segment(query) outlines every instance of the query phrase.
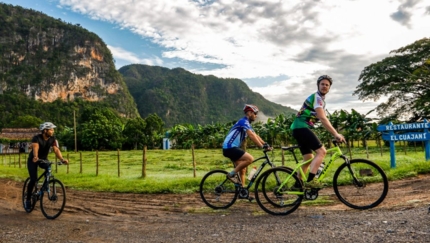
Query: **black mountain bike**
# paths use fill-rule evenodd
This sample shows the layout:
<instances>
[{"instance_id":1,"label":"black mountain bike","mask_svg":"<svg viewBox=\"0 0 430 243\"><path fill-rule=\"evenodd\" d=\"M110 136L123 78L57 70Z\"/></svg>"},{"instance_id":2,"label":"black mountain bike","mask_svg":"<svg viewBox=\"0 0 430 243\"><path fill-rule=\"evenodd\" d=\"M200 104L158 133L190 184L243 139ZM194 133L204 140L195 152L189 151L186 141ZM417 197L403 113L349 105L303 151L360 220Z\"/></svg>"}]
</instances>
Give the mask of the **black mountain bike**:
<instances>
[{"instance_id":1,"label":"black mountain bike","mask_svg":"<svg viewBox=\"0 0 430 243\"><path fill-rule=\"evenodd\" d=\"M65 206L66 200L66 195L65 188L63 184L60 180L54 178L52 172L51 165L56 163L45 160L41 160L40 164L41 163L47 164L47 167L42 175L38 178L34 187L31 199L31 207L28 209L25 208L25 203L27 200L27 189L30 178L27 178L24 184L22 195L22 200L25 211L28 213L32 212L35 207L37 201L40 200L40 207L43 214L47 219L54 219L58 217L62 212ZM58 164L62 164L60 161Z\"/></svg>"},{"instance_id":2,"label":"black mountain bike","mask_svg":"<svg viewBox=\"0 0 430 243\"><path fill-rule=\"evenodd\" d=\"M252 186L254 182L265 166L268 165L272 168L276 167L273 162L271 162L267 154L268 150L263 150L264 156L261 157L254 160L252 163L262 160L264 161L257 170L251 179L246 187L242 187L241 177L236 174L237 181L238 180L240 185L236 185L229 179L227 179L228 172L224 170L213 170L207 173L202 179L200 185L200 195L204 203L208 206L214 209L225 209L229 207L234 204L237 198L244 199L249 199L249 190Z\"/></svg>"}]
</instances>

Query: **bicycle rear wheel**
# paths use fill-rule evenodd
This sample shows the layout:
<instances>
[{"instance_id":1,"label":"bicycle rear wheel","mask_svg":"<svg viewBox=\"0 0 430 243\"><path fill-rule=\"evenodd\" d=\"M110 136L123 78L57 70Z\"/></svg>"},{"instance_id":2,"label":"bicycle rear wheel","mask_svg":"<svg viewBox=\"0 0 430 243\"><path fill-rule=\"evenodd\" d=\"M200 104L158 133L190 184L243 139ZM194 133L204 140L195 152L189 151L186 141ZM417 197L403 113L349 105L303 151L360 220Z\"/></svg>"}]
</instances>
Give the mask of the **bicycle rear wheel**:
<instances>
[{"instance_id":1,"label":"bicycle rear wheel","mask_svg":"<svg viewBox=\"0 0 430 243\"><path fill-rule=\"evenodd\" d=\"M31 203L31 206L28 210L25 206L25 202L27 201L27 191L28 185L30 181L30 178L27 178L24 184L22 192L22 201L24 210L28 213L32 212L34 208L37 201L37 197L35 196L30 199ZM31 195L35 195L37 191L37 189L35 185L33 188L33 191Z\"/></svg>"},{"instance_id":2,"label":"bicycle rear wheel","mask_svg":"<svg viewBox=\"0 0 430 243\"><path fill-rule=\"evenodd\" d=\"M238 187L235 186L233 182L226 178L228 172L221 170L214 170L207 173L202 179L200 186L200 195L204 203L208 206L214 209L225 209L229 207L234 204L237 198L238 192Z\"/></svg>"},{"instance_id":3,"label":"bicycle rear wheel","mask_svg":"<svg viewBox=\"0 0 430 243\"><path fill-rule=\"evenodd\" d=\"M46 218L50 219L54 219L58 217L62 212L65 206L66 200L66 194L64 186L61 181L57 179L53 179L49 181L49 190L44 192L41 198L40 204L42 213Z\"/></svg>"},{"instance_id":4,"label":"bicycle rear wheel","mask_svg":"<svg viewBox=\"0 0 430 243\"><path fill-rule=\"evenodd\" d=\"M342 203L349 207L356 209L367 209L375 207L381 203L386 197L388 190L388 180L384 171L375 163L371 161L363 159L352 159L349 164L343 163L337 170L334 175L333 182L333 187L336 195Z\"/></svg>"},{"instance_id":5,"label":"bicycle rear wheel","mask_svg":"<svg viewBox=\"0 0 430 243\"><path fill-rule=\"evenodd\" d=\"M303 198L303 191L302 187L297 188L293 187L296 183L301 185L300 181L290 168L284 167L275 167L277 168L272 168L264 172L257 180L255 186L255 198L259 206L266 212L273 215L287 215L295 211L301 203ZM290 177L282 187L281 186L288 177Z\"/></svg>"}]
</instances>

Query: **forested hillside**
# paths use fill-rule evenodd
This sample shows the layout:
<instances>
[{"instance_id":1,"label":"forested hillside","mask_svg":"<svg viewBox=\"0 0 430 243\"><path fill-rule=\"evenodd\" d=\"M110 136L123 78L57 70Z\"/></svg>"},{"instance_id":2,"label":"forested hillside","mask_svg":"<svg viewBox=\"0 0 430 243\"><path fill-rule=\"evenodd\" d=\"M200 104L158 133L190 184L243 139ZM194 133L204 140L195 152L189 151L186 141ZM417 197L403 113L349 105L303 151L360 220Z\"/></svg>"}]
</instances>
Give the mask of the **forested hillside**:
<instances>
[{"instance_id":1,"label":"forested hillside","mask_svg":"<svg viewBox=\"0 0 430 243\"><path fill-rule=\"evenodd\" d=\"M135 64L121 67L118 71L122 74L131 94L134 98L138 108L141 117L145 117L150 114L155 113L165 121L167 127L180 123L201 124L209 124L213 122L219 122L223 123L238 119L242 112L243 105L246 103L256 104L265 115L274 117L280 114L287 114L296 113L293 109L268 101L261 95L252 91L242 80L236 79L224 79L213 76L196 75L181 68L170 69L161 67Z\"/></svg>"},{"instance_id":2,"label":"forested hillside","mask_svg":"<svg viewBox=\"0 0 430 243\"><path fill-rule=\"evenodd\" d=\"M6 4L0 4L0 115L0 128L7 126L18 116L27 115L68 125L72 125L73 117L71 111L79 106L95 106L110 107L118 112L123 117L138 117L136 106L120 74L115 68L112 54L103 41L95 34L88 31L80 26L66 23L59 19L55 19L40 12Z\"/></svg>"}]
</instances>

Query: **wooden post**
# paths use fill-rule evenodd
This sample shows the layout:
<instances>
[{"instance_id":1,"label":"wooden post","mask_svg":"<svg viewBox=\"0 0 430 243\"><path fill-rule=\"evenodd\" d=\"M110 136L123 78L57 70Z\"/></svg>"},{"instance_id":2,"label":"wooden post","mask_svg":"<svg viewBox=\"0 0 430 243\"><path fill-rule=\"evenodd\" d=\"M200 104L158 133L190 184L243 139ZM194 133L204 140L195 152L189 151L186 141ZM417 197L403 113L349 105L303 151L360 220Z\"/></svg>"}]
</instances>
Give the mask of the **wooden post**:
<instances>
[{"instance_id":1,"label":"wooden post","mask_svg":"<svg viewBox=\"0 0 430 243\"><path fill-rule=\"evenodd\" d=\"M141 159L143 159L142 163L143 161L142 166L142 178L145 178L146 176L146 168L147 160L146 155L147 147L146 144L143 148L143 158Z\"/></svg>"},{"instance_id":2,"label":"wooden post","mask_svg":"<svg viewBox=\"0 0 430 243\"><path fill-rule=\"evenodd\" d=\"M118 177L120 177L120 151L121 150L117 149L117 153L118 167Z\"/></svg>"},{"instance_id":3,"label":"wooden post","mask_svg":"<svg viewBox=\"0 0 430 243\"><path fill-rule=\"evenodd\" d=\"M193 170L193 175L195 179L196 177L196 166L195 157L194 148L194 144L192 144L192 154Z\"/></svg>"},{"instance_id":4,"label":"wooden post","mask_svg":"<svg viewBox=\"0 0 430 243\"><path fill-rule=\"evenodd\" d=\"M282 161L282 166L286 165L285 164L284 149L283 151L282 147L281 145L281 149L282 153L281 151Z\"/></svg>"},{"instance_id":5,"label":"wooden post","mask_svg":"<svg viewBox=\"0 0 430 243\"><path fill-rule=\"evenodd\" d=\"M67 174L69 174L69 164L67 164ZM67 162L68 160L70 164L69 156L69 152L67 155Z\"/></svg>"},{"instance_id":6,"label":"wooden post","mask_svg":"<svg viewBox=\"0 0 430 243\"><path fill-rule=\"evenodd\" d=\"M80 152L80 172L82 175L82 152Z\"/></svg>"},{"instance_id":7,"label":"wooden post","mask_svg":"<svg viewBox=\"0 0 430 243\"><path fill-rule=\"evenodd\" d=\"M98 152L96 149L96 176L98 176L99 167L98 169L99 166L98 163Z\"/></svg>"},{"instance_id":8,"label":"wooden post","mask_svg":"<svg viewBox=\"0 0 430 243\"><path fill-rule=\"evenodd\" d=\"M15 169L16 167L15 155L15 153L13 156L13 163Z\"/></svg>"},{"instance_id":9,"label":"wooden post","mask_svg":"<svg viewBox=\"0 0 430 243\"><path fill-rule=\"evenodd\" d=\"M77 152L77 139L76 124L76 117L75 110L73 111L74 125L74 134L75 146L75 150L73 151Z\"/></svg>"},{"instance_id":10,"label":"wooden post","mask_svg":"<svg viewBox=\"0 0 430 243\"><path fill-rule=\"evenodd\" d=\"M21 169L21 153L19 153L18 158L19 169L20 167Z\"/></svg>"}]
</instances>

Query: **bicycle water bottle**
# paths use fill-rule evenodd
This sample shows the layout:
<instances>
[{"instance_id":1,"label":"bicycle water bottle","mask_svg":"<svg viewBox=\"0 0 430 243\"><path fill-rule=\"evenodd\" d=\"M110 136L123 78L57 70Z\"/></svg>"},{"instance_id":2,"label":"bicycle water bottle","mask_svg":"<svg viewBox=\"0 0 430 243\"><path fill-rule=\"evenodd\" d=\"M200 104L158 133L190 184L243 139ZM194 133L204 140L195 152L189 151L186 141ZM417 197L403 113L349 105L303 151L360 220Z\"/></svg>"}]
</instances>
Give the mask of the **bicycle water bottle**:
<instances>
[{"instance_id":1,"label":"bicycle water bottle","mask_svg":"<svg viewBox=\"0 0 430 243\"><path fill-rule=\"evenodd\" d=\"M325 165L323 161L323 164L322 162L318 169L315 175L315 178L318 178L319 177L321 173L324 168Z\"/></svg>"},{"instance_id":2,"label":"bicycle water bottle","mask_svg":"<svg viewBox=\"0 0 430 243\"><path fill-rule=\"evenodd\" d=\"M248 176L248 180L251 180L255 174L257 170L258 169L254 166L252 170L250 172Z\"/></svg>"}]
</instances>

